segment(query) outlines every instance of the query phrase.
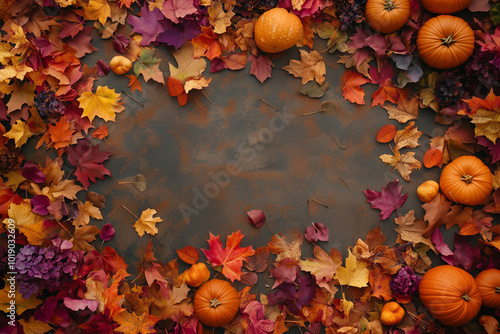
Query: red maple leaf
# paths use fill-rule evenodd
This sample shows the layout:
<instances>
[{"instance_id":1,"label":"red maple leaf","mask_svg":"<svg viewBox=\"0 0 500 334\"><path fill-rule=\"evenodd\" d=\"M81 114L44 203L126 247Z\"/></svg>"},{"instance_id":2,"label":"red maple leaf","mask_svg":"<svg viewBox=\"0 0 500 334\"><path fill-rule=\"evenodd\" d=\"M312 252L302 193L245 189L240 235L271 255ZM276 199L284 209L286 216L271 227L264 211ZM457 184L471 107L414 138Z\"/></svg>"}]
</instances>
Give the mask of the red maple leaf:
<instances>
[{"instance_id":1,"label":"red maple leaf","mask_svg":"<svg viewBox=\"0 0 500 334\"><path fill-rule=\"evenodd\" d=\"M366 78L361 74L357 72L349 70L346 70L342 79L343 85L343 94L344 98L352 103L355 103L360 105L364 105L365 103L364 99L365 93L361 86L366 83L370 82L370 80Z\"/></svg>"},{"instance_id":2,"label":"red maple leaf","mask_svg":"<svg viewBox=\"0 0 500 334\"><path fill-rule=\"evenodd\" d=\"M238 230L237 232L233 233L227 237L226 248L223 248L222 244L220 241L219 236L215 236L210 233L210 238L208 241L210 248L209 250L201 249L213 266L223 265L222 273L232 281L239 280L242 274L241 269L243 262L246 257L254 255L255 252L251 246L241 248L240 243L243 236Z\"/></svg>"},{"instance_id":3,"label":"red maple leaf","mask_svg":"<svg viewBox=\"0 0 500 334\"><path fill-rule=\"evenodd\" d=\"M104 175L111 175L110 171L103 166L103 162L108 159L112 152L99 151L99 145L91 146L89 138L79 141L75 147L67 147L66 151L69 163L77 168L75 174L79 182L87 189L90 184L89 180L95 183L96 178L103 179Z\"/></svg>"},{"instance_id":4,"label":"red maple leaf","mask_svg":"<svg viewBox=\"0 0 500 334\"><path fill-rule=\"evenodd\" d=\"M380 214L382 221L386 219L395 211L404 204L409 194L401 195L402 186L399 186L399 182L397 178L393 181L388 183L386 187L382 189L382 192L375 191L368 189L364 192L367 199L367 202L371 203L371 207L377 209L381 210Z\"/></svg>"},{"instance_id":5,"label":"red maple leaf","mask_svg":"<svg viewBox=\"0 0 500 334\"><path fill-rule=\"evenodd\" d=\"M380 104L382 107L386 101L393 103L397 103L400 97L401 90L394 85L392 79L387 79L384 83L380 85L380 88L375 91L372 95L372 107Z\"/></svg>"}]
</instances>

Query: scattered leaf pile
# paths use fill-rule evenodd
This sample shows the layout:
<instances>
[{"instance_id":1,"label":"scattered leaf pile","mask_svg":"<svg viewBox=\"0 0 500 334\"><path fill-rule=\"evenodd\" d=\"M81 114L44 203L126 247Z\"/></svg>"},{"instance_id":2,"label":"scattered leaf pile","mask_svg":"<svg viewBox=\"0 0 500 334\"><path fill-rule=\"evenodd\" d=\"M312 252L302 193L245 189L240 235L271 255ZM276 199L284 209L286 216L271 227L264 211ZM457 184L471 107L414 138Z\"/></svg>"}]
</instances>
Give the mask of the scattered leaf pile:
<instances>
[{"instance_id":1,"label":"scattered leaf pile","mask_svg":"<svg viewBox=\"0 0 500 334\"><path fill-rule=\"evenodd\" d=\"M437 71L422 62L415 47L419 28L433 16L416 0L410 2L410 16L400 30L386 35L373 30L364 21L364 0L243 0L239 1L129 0L7 0L0 3L1 36L0 41L0 197L0 270L5 286L0 292L2 333L198 333L212 331L198 321L192 302L199 285L210 278L224 279L237 287L241 302L235 318L223 327L226 333L280 334L297 327L304 333L442 333L451 330L434 319L419 300L418 286L421 276L433 265L429 251L446 263L476 273L500 265L500 229L493 222L500 212L500 2L473 0L467 10L471 17L467 22L475 33L474 52L461 67ZM100 60L91 68L82 59L97 50L92 44L93 35L113 43L111 53L125 57L132 62L117 72L128 77L130 93L141 92L144 84L162 84L181 106L190 102L192 91L209 87L213 72L246 69L263 85L273 71L282 70L301 80L297 92L319 99L329 87L325 58L333 53L346 68L340 87L346 100L359 105L381 106L391 119L405 126L388 125L378 131L377 140L391 149L379 158L398 172L406 182L414 169L441 168L460 155L474 155L481 159L492 173L493 191L483 204L473 207L454 203L441 193L423 205L425 217L415 217L414 209L404 214L399 212L407 197L396 179L380 191L366 189L366 199L385 221L393 215L397 240L388 240L377 227L346 250L326 249L320 244L330 239L328 228L319 221L301 231L286 231L256 248L245 245L240 230L229 235L224 246L218 235L208 235L207 250L188 246L178 251L179 258L164 264L155 258L152 241L142 256L137 277L131 277L128 264L112 247L103 245L114 237L114 227L107 223L100 228L93 224L102 218L105 197L89 190L91 184L111 175L105 164L112 154L99 148L108 135L108 125L126 110L122 94L113 87L98 85L99 78L114 74L108 61ZM257 48L252 31L259 15L273 7L282 7L299 16L303 27L297 57L281 69L274 68L273 61L284 54L268 55ZM421 108L435 111L435 122L448 128L443 134L432 137L421 162L414 154L422 135L415 123ZM500 309L483 309L482 316L453 331L468 333L496 333ZM150 207L129 222L140 237L156 235L162 219ZM404 318L390 326L381 316L383 305L394 300L404 307ZM26 147L50 151L53 157L35 163L23 154ZM164 73L156 47L165 46L175 59ZM257 209L248 213L248 222L259 228L266 224L265 214ZM8 263L8 235L16 232L16 264ZM442 231L458 225L451 245L446 244ZM146 180L139 176L127 182L144 192ZM11 295L8 272L16 272L16 296ZM304 242L312 243L314 258L301 255ZM258 283L270 288L257 296L250 291ZM321 52L313 49L316 37L328 46ZM190 271L179 271L179 261L191 266ZM368 97L364 85L374 85L375 91ZM15 317L8 312L13 299L15 303ZM320 110L311 114L329 109L325 101Z\"/></svg>"}]
</instances>

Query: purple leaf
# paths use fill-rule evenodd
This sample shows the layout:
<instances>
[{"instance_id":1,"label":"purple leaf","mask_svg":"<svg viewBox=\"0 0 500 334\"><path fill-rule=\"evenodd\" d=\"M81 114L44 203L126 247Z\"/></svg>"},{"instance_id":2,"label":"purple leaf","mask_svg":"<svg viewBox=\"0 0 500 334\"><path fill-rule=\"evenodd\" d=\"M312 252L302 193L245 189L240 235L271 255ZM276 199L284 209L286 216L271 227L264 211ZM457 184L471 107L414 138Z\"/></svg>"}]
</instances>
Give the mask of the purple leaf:
<instances>
[{"instance_id":1,"label":"purple leaf","mask_svg":"<svg viewBox=\"0 0 500 334\"><path fill-rule=\"evenodd\" d=\"M168 20L164 20L160 21L164 31L159 34L156 41L164 43L173 46L178 50L186 41L195 37L201 33L200 27L197 21L184 19L181 24L175 24Z\"/></svg>"},{"instance_id":2,"label":"purple leaf","mask_svg":"<svg viewBox=\"0 0 500 334\"><path fill-rule=\"evenodd\" d=\"M305 237L309 242L314 243L318 241L318 240L323 241L328 241L329 235L329 231L327 227L324 224L320 223L316 223L311 226L306 227L305 233Z\"/></svg>"},{"instance_id":3,"label":"purple leaf","mask_svg":"<svg viewBox=\"0 0 500 334\"><path fill-rule=\"evenodd\" d=\"M62 300L64 300L64 305L68 308L74 311L78 311L83 310L87 308L92 311L96 311L99 305L99 301L95 300L81 299L77 299L69 297L66 297Z\"/></svg>"},{"instance_id":4,"label":"purple leaf","mask_svg":"<svg viewBox=\"0 0 500 334\"><path fill-rule=\"evenodd\" d=\"M375 51L375 56L380 59L381 58L385 59L386 55L386 41L385 37L381 34L377 33L373 35L368 37L365 41L369 47Z\"/></svg>"},{"instance_id":5,"label":"purple leaf","mask_svg":"<svg viewBox=\"0 0 500 334\"><path fill-rule=\"evenodd\" d=\"M495 163L500 160L500 140L497 139L494 143L484 136L479 136L478 138L477 136L478 144L485 147L489 150L490 154L492 157L492 163Z\"/></svg>"},{"instance_id":6,"label":"purple leaf","mask_svg":"<svg viewBox=\"0 0 500 334\"><path fill-rule=\"evenodd\" d=\"M383 188L381 192L375 191L368 189L364 193L367 199L367 202L371 203L371 208L377 209L381 210L380 216L382 220L388 219L390 215L404 204L409 194L401 195L402 186L399 186L399 182L397 178L393 181L388 183L387 187Z\"/></svg>"},{"instance_id":7,"label":"purple leaf","mask_svg":"<svg viewBox=\"0 0 500 334\"><path fill-rule=\"evenodd\" d=\"M30 199L32 206L32 211L37 214L40 215L44 216L49 214L48 209L47 209L51 203L49 198L47 196L43 195L37 195Z\"/></svg>"},{"instance_id":8,"label":"purple leaf","mask_svg":"<svg viewBox=\"0 0 500 334\"><path fill-rule=\"evenodd\" d=\"M480 262L481 255L481 251L478 245L471 247L466 236L463 236L455 232L454 243L453 247L454 255L453 264L458 267L461 267L467 271L473 270L476 264Z\"/></svg>"},{"instance_id":9,"label":"purple leaf","mask_svg":"<svg viewBox=\"0 0 500 334\"><path fill-rule=\"evenodd\" d=\"M158 8L154 8L151 12L146 4L141 10L141 15L140 17L129 15L128 18L129 23L133 28L133 33L137 33L142 35L142 39L139 45L145 46L156 40L157 36L165 30L159 22L165 17Z\"/></svg>"},{"instance_id":10,"label":"purple leaf","mask_svg":"<svg viewBox=\"0 0 500 334\"><path fill-rule=\"evenodd\" d=\"M453 258L454 254L445 242L444 242L442 234L440 230L436 229L433 233L431 237L431 240L434 244L436 249L441 255L442 259L447 263L451 265L453 265Z\"/></svg>"},{"instance_id":11,"label":"purple leaf","mask_svg":"<svg viewBox=\"0 0 500 334\"><path fill-rule=\"evenodd\" d=\"M284 283L279 285L276 291L269 292L268 299L270 305L277 304L283 304L289 312L298 316L303 306L309 304L314 296L315 292L315 280L313 280L312 276L308 274L304 274L298 278L297 282L291 283Z\"/></svg>"},{"instance_id":12,"label":"purple leaf","mask_svg":"<svg viewBox=\"0 0 500 334\"><path fill-rule=\"evenodd\" d=\"M115 234L115 229L109 222L102 227L100 234L100 238L104 241L108 241L112 239L113 238Z\"/></svg>"},{"instance_id":13,"label":"purple leaf","mask_svg":"<svg viewBox=\"0 0 500 334\"><path fill-rule=\"evenodd\" d=\"M98 60L96 63L95 67L97 72L97 75L101 76L105 76L109 74L110 72L110 65L102 60Z\"/></svg>"},{"instance_id":14,"label":"purple leaf","mask_svg":"<svg viewBox=\"0 0 500 334\"><path fill-rule=\"evenodd\" d=\"M46 180L45 176L42 172L37 166L30 162L27 162L23 167L22 172L22 176L36 183L44 183Z\"/></svg>"},{"instance_id":15,"label":"purple leaf","mask_svg":"<svg viewBox=\"0 0 500 334\"><path fill-rule=\"evenodd\" d=\"M259 210L252 210L247 212L247 218L248 222L257 227L261 227L265 222L266 221L266 217L263 211Z\"/></svg>"}]
</instances>

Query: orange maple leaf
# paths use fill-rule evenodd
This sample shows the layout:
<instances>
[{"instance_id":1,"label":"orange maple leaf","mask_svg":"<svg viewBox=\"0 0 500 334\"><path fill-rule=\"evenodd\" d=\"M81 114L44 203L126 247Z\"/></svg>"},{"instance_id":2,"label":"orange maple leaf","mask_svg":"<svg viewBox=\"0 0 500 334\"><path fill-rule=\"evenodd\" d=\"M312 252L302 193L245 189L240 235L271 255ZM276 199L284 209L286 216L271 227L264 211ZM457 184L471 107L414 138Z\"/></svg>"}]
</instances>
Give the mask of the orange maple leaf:
<instances>
[{"instance_id":1,"label":"orange maple leaf","mask_svg":"<svg viewBox=\"0 0 500 334\"><path fill-rule=\"evenodd\" d=\"M161 319L153 315L150 315L148 309L146 309L146 312L139 315L137 315L133 312L131 313L127 311L121 312L112 319L121 325L115 331L131 334L141 334L156 333L156 330L154 328L156 323Z\"/></svg>"},{"instance_id":2,"label":"orange maple leaf","mask_svg":"<svg viewBox=\"0 0 500 334\"><path fill-rule=\"evenodd\" d=\"M385 100L395 104L398 102L400 96L401 90L395 86L391 79L387 79L384 83L379 89L372 94L372 107L379 104L383 107Z\"/></svg>"},{"instance_id":3,"label":"orange maple leaf","mask_svg":"<svg viewBox=\"0 0 500 334\"><path fill-rule=\"evenodd\" d=\"M359 73L351 70L346 70L343 76L342 82L343 88L343 94L344 98L352 103L355 103L360 105L364 105L365 103L364 99L365 93L361 86L366 83L370 82L370 80Z\"/></svg>"},{"instance_id":4,"label":"orange maple leaf","mask_svg":"<svg viewBox=\"0 0 500 334\"><path fill-rule=\"evenodd\" d=\"M218 40L218 35L214 32L210 26L206 27L201 26L202 33L197 36L191 40L191 44L193 45L194 49L194 58L199 58L204 56L211 60L218 57L222 54L220 44Z\"/></svg>"},{"instance_id":5,"label":"orange maple leaf","mask_svg":"<svg viewBox=\"0 0 500 334\"><path fill-rule=\"evenodd\" d=\"M475 96L470 99L468 99L462 100L467 103L467 104L471 110L471 113L475 113L479 109L483 109L491 111L494 111L495 109L500 107L500 96L496 96L493 91L493 87L489 93L484 100L479 98Z\"/></svg>"},{"instance_id":6,"label":"orange maple leaf","mask_svg":"<svg viewBox=\"0 0 500 334\"><path fill-rule=\"evenodd\" d=\"M52 124L48 126L49 137L54 148L57 149L66 147L70 145L72 137L75 131L71 123L66 120L66 116L62 116L58 122L53 125Z\"/></svg>"},{"instance_id":7,"label":"orange maple leaf","mask_svg":"<svg viewBox=\"0 0 500 334\"><path fill-rule=\"evenodd\" d=\"M243 236L238 230L237 232L233 233L227 237L226 248L223 248L219 238L219 236L215 236L210 233L210 238L208 241L210 248L209 250L201 249L213 266L223 265L222 273L232 281L239 280L242 274L241 269L243 262L245 258L254 254L255 252L251 246L241 248L240 243Z\"/></svg>"},{"instance_id":8,"label":"orange maple leaf","mask_svg":"<svg viewBox=\"0 0 500 334\"><path fill-rule=\"evenodd\" d=\"M392 299L392 293L389 284L392 276L390 274L383 272L380 266L375 266L376 269L370 270L369 279L369 283L372 288L371 296L387 301Z\"/></svg>"},{"instance_id":9,"label":"orange maple leaf","mask_svg":"<svg viewBox=\"0 0 500 334\"><path fill-rule=\"evenodd\" d=\"M140 82L136 76L131 74L132 75L127 75L125 76L129 78L129 83L127 87L131 87L131 92L132 94L135 90L139 90L142 94L142 88Z\"/></svg>"}]
</instances>

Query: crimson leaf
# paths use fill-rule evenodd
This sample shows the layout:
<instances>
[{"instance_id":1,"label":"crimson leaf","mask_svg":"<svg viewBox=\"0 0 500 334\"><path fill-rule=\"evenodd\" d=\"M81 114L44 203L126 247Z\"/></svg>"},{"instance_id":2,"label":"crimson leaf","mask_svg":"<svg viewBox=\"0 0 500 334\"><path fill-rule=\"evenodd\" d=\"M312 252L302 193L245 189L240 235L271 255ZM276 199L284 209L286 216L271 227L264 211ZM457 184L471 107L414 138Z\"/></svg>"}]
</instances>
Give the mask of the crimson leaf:
<instances>
[{"instance_id":1,"label":"crimson leaf","mask_svg":"<svg viewBox=\"0 0 500 334\"><path fill-rule=\"evenodd\" d=\"M395 211L404 204L409 194L401 195L402 186L399 186L399 182L397 178L393 181L388 183L388 185L380 192L368 189L364 193L367 199L367 202L371 203L371 208L382 210L379 216L381 216L381 220L385 220Z\"/></svg>"}]
</instances>

